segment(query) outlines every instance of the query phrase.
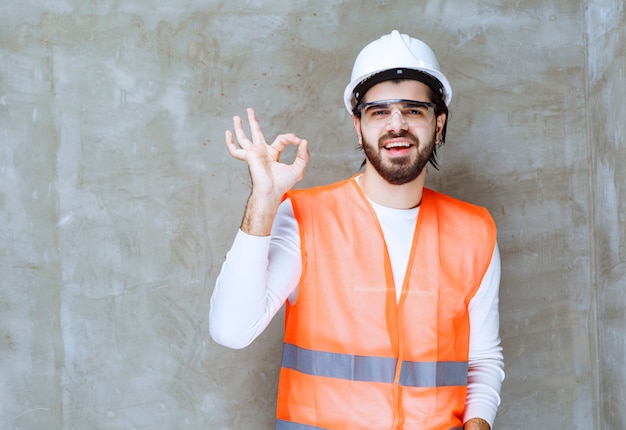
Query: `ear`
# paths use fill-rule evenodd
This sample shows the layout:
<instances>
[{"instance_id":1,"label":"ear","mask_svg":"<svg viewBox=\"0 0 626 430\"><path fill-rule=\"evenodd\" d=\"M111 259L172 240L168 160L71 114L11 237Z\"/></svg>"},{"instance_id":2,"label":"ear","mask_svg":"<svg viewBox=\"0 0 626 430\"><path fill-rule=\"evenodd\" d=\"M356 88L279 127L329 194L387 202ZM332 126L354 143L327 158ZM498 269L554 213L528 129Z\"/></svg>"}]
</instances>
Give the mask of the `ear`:
<instances>
[{"instance_id":1,"label":"ear","mask_svg":"<svg viewBox=\"0 0 626 430\"><path fill-rule=\"evenodd\" d=\"M359 145L362 145L361 125L361 118L355 115L353 115L353 122L356 133L358 137L359 143Z\"/></svg>"},{"instance_id":2,"label":"ear","mask_svg":"<svg viewBox=\"0 0 626 430\"><path fill-rule=\"evenodd\" d=\"M440 142L441 134L443 130L446 121L447 115L444 113L442 113L436 117L436 142Z\"/></svg>"}]
</instances>

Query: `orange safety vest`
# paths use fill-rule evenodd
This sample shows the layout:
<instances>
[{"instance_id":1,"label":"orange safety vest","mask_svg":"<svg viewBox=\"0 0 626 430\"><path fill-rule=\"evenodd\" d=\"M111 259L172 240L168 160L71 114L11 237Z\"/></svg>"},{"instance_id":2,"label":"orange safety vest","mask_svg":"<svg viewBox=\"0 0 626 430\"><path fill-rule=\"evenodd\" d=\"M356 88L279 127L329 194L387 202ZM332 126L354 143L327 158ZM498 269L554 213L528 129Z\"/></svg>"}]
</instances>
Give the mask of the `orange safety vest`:
<instances>
[{"instance_id":1,"label":"orange safety vest","mask_svg":"<svg viewBox=\"0 0 626 430\"><path fill-rule=\"evenodd\" d=\"M469 325L468 304L478 288L490 262L496 240L495 224L486 210L425 188L418 217L409 261L399 301L397 301L391 265L382 230L372 207L355 180L351 178L331 185L305 190L293 190L288 193L299 226L303 267L297 302L286 307L284 346L278 393L277 430L342 429L402 429L435 430L461 429L466 399L469 349Z\"/></svg>"}]
</instances>

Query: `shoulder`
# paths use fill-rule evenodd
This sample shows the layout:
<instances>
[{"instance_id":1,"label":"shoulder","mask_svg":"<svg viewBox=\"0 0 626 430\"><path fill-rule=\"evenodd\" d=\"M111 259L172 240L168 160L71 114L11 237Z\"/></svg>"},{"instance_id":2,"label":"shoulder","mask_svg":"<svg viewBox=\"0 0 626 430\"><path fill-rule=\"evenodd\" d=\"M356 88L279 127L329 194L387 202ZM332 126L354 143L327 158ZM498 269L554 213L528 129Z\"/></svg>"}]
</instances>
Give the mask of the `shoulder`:
<instances>
[{"instance_id":1,"label":"shoulder","mask_svg":"<svg viewBox=\"0 0 626 430\"><path fill-rule=\"evenodd\" d=\"M493 220L487 209L481 206L461 200L439 192L426 188L424 190L424 199L429 199L434 202L439 210L450 210L460 215L465 214L469 216L473 215L482 218L493 221Z\"/></svg>"},{"instance_id":2,"label":"shoulder","mask_svg":"<svg viewBox=\"0 0 626 430\"><path fill-rule=\"evenodd\" d=\"M355 212L353 211L346 211L346 208L355 208L360 205L360 196L357 183L351 178L329 184L305 189L290 190L286 196L291 200L295 217L301 224L309 222L318 224L331 221Z\"/></svg>"},{"instance_id":3,"label":"shoulder","mask_svg":"<svg viewBox=\"0 0 626 430\"><path fill-rule=\"evenodd\" d=\"M334 204L331 202L343 200L354 191L356 184L350 178L326 185L322 185L309 188L290 190L285 197L292 200L294 206L300 206L310 204L318 206L328 204Z\"/></svg>"},{"instance_id":4,"label":"shoulder","mask_svg":"<svg viewBox=\"0 0 626 430\"><path fill-rule=\"evenodd\" d=\"M350 183L352 179L350 178L328 184L315 186L314 187L299 189L293 189L288 192L287 195L290 199L294 196L299 197L308 195L308 196L324 194L332 193L343 188Z\"/></svg>"},{"instance_id":5,"label":"shoulder","mask_svg":"<svg viewBox=\"0 0 626 430\"><path fill-rule=\"evenodd\" d=\"M490 213L486 208L425 188L424 190L423 205L428 198L428 204L435 208L439 226L442 232L446 232L451 234L472 237L475 239L480 238L489 242L495 242L497 234L496 224Z\"/></svg>"}]
</instances>

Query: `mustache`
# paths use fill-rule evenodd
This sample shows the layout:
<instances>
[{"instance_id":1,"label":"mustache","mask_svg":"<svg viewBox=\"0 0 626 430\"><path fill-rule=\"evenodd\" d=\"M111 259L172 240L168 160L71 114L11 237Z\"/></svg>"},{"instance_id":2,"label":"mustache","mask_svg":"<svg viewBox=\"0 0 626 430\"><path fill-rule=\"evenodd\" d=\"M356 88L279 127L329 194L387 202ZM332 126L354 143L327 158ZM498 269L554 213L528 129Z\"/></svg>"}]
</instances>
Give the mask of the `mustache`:
<instances>
[{"instance_id":1,"label":"mustache","mask_svg":"<svg viewBox=\"0 0 626 430\"><path fill-rule=\"evenodd\" d=\"M391 132L384 135L379 138L379 145L380 147L384 146L384 142L391 139L399 138L403 138L408 140L412 142L415 146L419 146L419 140L416 136L405 130L398 132Z\"/></svg>"}]
</instances>

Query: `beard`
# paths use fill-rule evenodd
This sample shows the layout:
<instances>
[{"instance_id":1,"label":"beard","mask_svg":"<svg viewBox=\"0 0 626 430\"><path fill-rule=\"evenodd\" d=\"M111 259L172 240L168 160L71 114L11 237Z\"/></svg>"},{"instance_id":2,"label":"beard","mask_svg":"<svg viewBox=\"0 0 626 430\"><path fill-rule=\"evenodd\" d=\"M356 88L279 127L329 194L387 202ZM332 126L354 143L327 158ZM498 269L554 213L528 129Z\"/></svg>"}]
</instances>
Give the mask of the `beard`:
<instances>
[{"instance_id":1,"label":"beard","mask_svg":"<svg viewBox=\"0 0 626 430\"><path fill-rule=\"evenodd\" d=\"M363 138L363 142L362 147L364 151L366 158L382 178L393 185L402 185L410 182L416 179L422 172L426 166L434 150L435 146L436 133L424 148L420 150L420 143L418 137L406 131L396 133L388 133L379 138L377 144L371 144ZM418 151L416 157L413 154L402 157L387 159L383 159L384 145L385 140L395 138L404 138L410 140Z\"/></svg>"}]
</instances>

